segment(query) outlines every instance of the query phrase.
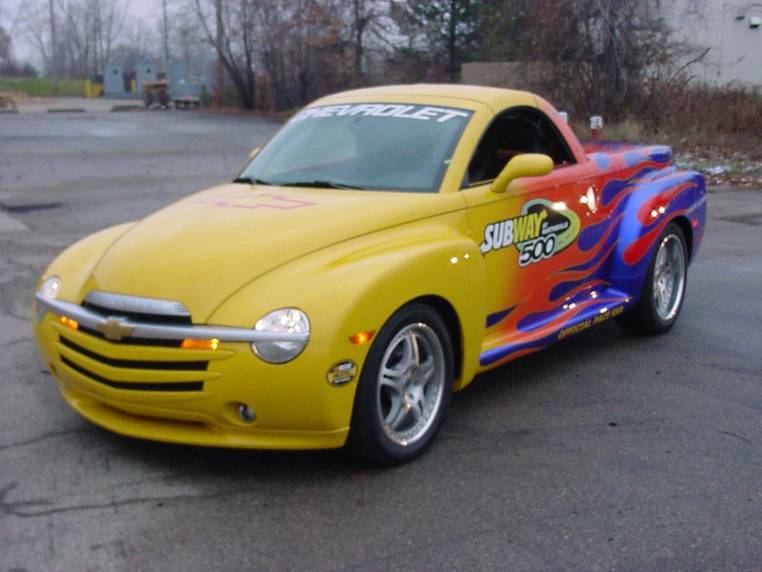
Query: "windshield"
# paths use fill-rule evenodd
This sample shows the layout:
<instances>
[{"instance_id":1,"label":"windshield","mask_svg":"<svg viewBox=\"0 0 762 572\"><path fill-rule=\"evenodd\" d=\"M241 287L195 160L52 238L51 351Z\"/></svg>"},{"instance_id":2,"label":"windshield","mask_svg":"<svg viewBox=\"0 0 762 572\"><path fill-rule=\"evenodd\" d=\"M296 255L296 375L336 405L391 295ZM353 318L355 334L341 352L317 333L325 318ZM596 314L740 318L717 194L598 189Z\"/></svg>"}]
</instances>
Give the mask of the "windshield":
<instances>
[{"instance_id":1,"label":"windshield","mask_svg":"<svg viewBox=\"0 0 762 572\"><path fill-rule=\"evenodd\" d=\"M286 125L254 159L237 180L273 185L405 191L410 192L437 192L454 149L472 112L462 109L406 104L348 104L315 107L304 109L290 120Z\"/></svg>"}]
</instances>

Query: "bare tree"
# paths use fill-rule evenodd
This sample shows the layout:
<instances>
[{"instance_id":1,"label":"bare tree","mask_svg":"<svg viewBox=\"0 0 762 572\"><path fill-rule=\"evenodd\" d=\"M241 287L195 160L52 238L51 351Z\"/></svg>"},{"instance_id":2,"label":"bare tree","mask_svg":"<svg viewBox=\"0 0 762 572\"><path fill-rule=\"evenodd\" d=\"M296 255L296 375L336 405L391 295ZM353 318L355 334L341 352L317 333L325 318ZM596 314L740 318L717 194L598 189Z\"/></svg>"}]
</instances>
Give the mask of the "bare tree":
<instances>
[{"instance_id":1,"label":"bare tree","mask_svg":"<svg viewBox=\"0 0 762 572\"><path fill-rule=\"evenodd\" d=\"M647 79L670 64L672 51L671 37L658 5L660 0L533 0L531 16L532 51L525 56L543 64L547 72L543 91L566 106L582 113L601 113L615 120L633 110L640 102Z\"/></svg>"},{"instance_id":2,"label":"bare tree","mask_svg":"<svg viewBox=\"0 0 762 572\"><path fill-rule=\"evenodd\" d=\"M352 60L352 69L353 83L357 84L361 82L363 74L363 60L365 48L366 35L369 29L376 24L378 17L379 3L372 0L349 0L350 4L351 24L351 40L353 57Z\"/></svg>"},{"instance_id":3,"label":"bare tree","mask_svg":"<svg viewBox=\"0 0 762 572\"><path fill-rule=\"evenodd\" d=\"M94 57L92 71L101 71L111 59L111 54L115 44L124 30L129 8L129 0L86 0L86 9L90 16L93 28L92 33L95 40Z\"/></svg>"},{"instance_id":4,"label":"bare tree","mask_svg":"<svg viewBox=\"0 0 762 572\"><path fill-rule=\"evenodd\" d=\"M417 36L409 45L409 49L433 53L435 60L445 65L451 81L457 80L461 62L468 57L480 40L482 7L487 3L483 0L408 0L394 2L393 14L400 27Z\"/></svg>"},{"instance_id":5,"label":"bare tree","mask_svg":"<svg viewBox=\"0 0 762 572\"><path fill-rule=\"evenodd\" d=\"M255 42L254 27L254 0L244 0L231 1L214 0L212 7L206 0L193 0L193 7L209 44L215 48L219 61L227 72L235 88L242 106L247 109L253 109L255 104L255 79L253 66ZM218 75L218 90L222 90L221 81ZM214 30L210 23L214 20Z\"/></svg>"},{"instance_id":6,"label":"bare tree","mask_svg":"<svg viewBox=\"0 0 762 572\"><path fill-rule=\"evenodd\" d=\"M169 30L168 21L167 4L167 0L162 0L162 20L163 24L162 28L163 36L163 48L164 62L165 68L168 68L170 58L169 41Z\"/></svg>"},{"instance_id":7,"label":"bare tree","mask_svg":"<svg viewBox=\"0 0 762 572\"><path fill-rule=\"evenodd\" d=\"M28 39L37 49L49 74L55 79L62 76L85 77L93 73L101 72L105 64L110 60L112 50L122 31L127 15L129 0L46 0L32 0L23 7L23 31Z\"/></svg>"},{"instance_id":8,"label":"bare tree","mask_svg":"<svg viewBox=\"0 0 762 572\"><path fill-rule=\"evenodd\" d=\"M223 101L223 94L225 82L225 65L224 56L225 52L224 27L222 0L215 0L215 48L217 52L217 62L216 71L217 75L216 96L216 102L218 107L222 105Z\"/></svg>"},{"instance_id":9,"label":"bare tree","mask_svg":"<svg viewBox=\"0 0 762 572\"><path fill-rule=\"evenodd\" d=\"M173 52L183 60L190 70L193 65L199 65L202 60L207 61L208 55L214 48L208 45L207 39L195 13L182 9L168 11L168 41L170 48L170 57ZM222 69L224 75L224 65Z\"/></svg>"},{"instance_id":10,"label":"bare tree","mask_svg":"<svg viewBox=\"0 0 762 572\"><path fill-rule=\"evenodd\" d=\"M145 21L137 17L129 16L125 18L123 28L119 35L119 40L115 42L111 49L109 62L122 63L127 70L144 61L160 54L161 34L156 32L152 27L145 25Z\"/></svg>"},{"instance_id":11,"label":"bare tree","mask_svg":"<svg viewBox=\"0 0 762 572\"><path fill-rule=\"evenodd\" d=\"M53 34L51 30L55 16L55 10L49 11L50 6L45 2L39 0L35 2L28 2L21 7L19 31L38 52L44 68L46 75L52 76L53 71L52 52Z\"/></svg>"},{"instance_id":12,"label":"bare tree","mask_svg":"<svg viewBox=\"0 0 762 572\"><path fill-rule=\"evenodd\" d=\"M58 86L58 68L56 24L56 19L54 5L54 0L49 0L50 44L50 60L51 64L50 69L54 84L54 91L57 92Z\"/></svg>"},{"instance_id":13,"label":"bare tree","mask_svg":"<svg viewBox=\"0 0 762 572\"><path fill-rule=\"evenodd\" d=\"M10 65L13 61L13 56L11 39L9 33L0 25L0 68L4 69Z\"/></svg>"}]
</instances>

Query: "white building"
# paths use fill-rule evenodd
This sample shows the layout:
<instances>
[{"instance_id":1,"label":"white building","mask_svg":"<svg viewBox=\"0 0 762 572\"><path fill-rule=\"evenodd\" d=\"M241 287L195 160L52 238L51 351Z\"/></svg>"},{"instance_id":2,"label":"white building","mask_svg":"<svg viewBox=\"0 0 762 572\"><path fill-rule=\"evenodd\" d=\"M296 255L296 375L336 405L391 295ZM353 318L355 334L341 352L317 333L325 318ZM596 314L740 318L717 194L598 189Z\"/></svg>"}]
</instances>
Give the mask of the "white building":
<instances>
[{"instance_id":1,"label":"white building","mask_svg":"<svg viewBox=\"0 0 762 572\"><path fill-rule=\"evenodd\" d=\"M698 48L710 48L702 62L693 68L700 78L709 83L724 85L734 83L762 86L762 1L756 2L712 0L662 0L660 3L665 11L665 16L677 35Z\"/></svg>"}]
</instances>

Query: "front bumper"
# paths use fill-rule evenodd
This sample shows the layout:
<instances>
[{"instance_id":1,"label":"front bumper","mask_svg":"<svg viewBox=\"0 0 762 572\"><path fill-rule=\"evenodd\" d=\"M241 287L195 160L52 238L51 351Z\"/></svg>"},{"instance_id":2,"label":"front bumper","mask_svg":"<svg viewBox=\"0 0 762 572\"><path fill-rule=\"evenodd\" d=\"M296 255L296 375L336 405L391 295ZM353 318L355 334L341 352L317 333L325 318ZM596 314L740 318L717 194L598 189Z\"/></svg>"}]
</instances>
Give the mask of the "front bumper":
<instances>
[{"instance_id":1,"label":"front bumper","mask_svg":"<svg viewBox=\"0 0 762 572\"><path fill-rule=\"evenodd\" d=\"M168 339L166 343L150 344L111 341L89 328L72 329L61 322L59 313L36 303L34 329L42 356L59 384L64 399L76 411L94 423L119 434L159 441L209 446L269 449L313 449L342 447L347 437L356 381L340 387L330 385L326 379L327 368L340 359L362 359L359 355L338 355L346 349L336 343L311 339L305 352L289 364L269 365L254 356L248 343L243 341L222 341L217 349L182 349ZM256 412L256 419L248 424L239 418L236 408L243 402Z\"/></svg>"}]
</instances>

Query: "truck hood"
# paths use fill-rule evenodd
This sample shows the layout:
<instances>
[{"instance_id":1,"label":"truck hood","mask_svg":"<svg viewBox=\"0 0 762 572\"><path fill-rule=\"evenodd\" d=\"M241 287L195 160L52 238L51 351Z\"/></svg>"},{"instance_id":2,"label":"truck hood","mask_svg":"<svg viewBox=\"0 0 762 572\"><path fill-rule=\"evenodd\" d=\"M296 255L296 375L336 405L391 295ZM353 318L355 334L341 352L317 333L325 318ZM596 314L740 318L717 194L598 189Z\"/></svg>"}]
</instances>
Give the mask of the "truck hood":
<instances>
[{"instance_id":1,"label":"truck hood","mask_svg":"<svg viewBox=\"0 0 762 572\"><path fill-rule=\"evenodd\" d=\"M216 187L191 196L159 211L136 224L109 248L95 267L89 283L94 289L124 294L179 301L189 308L195 323L204 323L218 305L238 289L268 271L311 252L354 237L452 210L453 203L436 194L272 187L233 184Z\"/></svg>"}]
</instances>

